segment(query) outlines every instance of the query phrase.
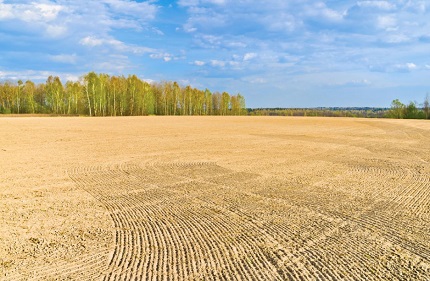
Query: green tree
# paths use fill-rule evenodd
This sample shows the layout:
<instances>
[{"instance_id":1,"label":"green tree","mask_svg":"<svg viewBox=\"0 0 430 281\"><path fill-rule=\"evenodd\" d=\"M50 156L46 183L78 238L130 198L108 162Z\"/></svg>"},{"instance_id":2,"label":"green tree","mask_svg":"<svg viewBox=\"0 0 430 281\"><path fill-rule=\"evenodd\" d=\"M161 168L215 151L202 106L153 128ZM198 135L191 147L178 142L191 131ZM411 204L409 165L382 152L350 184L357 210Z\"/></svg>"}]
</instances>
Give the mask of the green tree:
<instances>
[{"instance_id":1,"label":"green tree","mask_svg":"<svg viewBox=\"0 0 430 281\"><path fill-rule=\"evenodd\" d=\"M221 98L221 115L228 115L229 111L230 103L230 96L227 92L223 92Z\"/></svg>"},{"instance_id":2,"label":"green tree","mask_svg":"<svg viewBox=\"0 0 430 281\"><path fill-rule=\"evenodd\" d=\"M204 114L207 115L211 115L213 114L212 99L212 93L207 89L205 89L204 96L205 101L204 108Z\"/></svg>"},{"instance_id":3,"label":"green tree","mask_svg":"<svg viewBox=\"0 0 430 281\"><path fill-rule=\"evenodd\" d=\"M23 91L24 91L25 100L26 108L26 112L34 114L36 111L36 106L35 95L36 87L34 83L32 81L28 80L25 83Z\"/></svg>"},{"instance_id":4,"label":"green tree","mask_svg":"<svg viewBox=\"0 0 430 281\"><path fill-rule=\"evenodd\" d=\"M21 108L21 98L22 94L23 82L22 80L18 80L17 85L18 83L18 86L15 92L16 94L15 103L16 113L18 113L19 115Z\"/></svg>"},{"instance_id":5,"label":"green tree","mask_svg":"<svg viewBox=\"0 0 430 281\"><path fill-rule=\"evenodd\" d=\"M405 108L404 111L404 118L409 119L415 119L419 118L419 112L417 108L416 103L411 101Z\"/></svg>"},{"instance_id":6,"label":"green tree","mask_svg":"<svg viewBox=\"0 0 430 281\"><path fill-rule=\"evenodd\" d=\"M423 110L425 117L425 119L430 119L430 99L429 94L427 94L423 104Z\"/></svg>"},{"instance_id":7,"label":"green tree","mask_svg":"<svg viewBox=\"0 0 430 281\"><path fill-rule=\"evenodd\" d=\"M238 115L245 115L246 113L246 104L244 96L243 96L240 94L238 94L237 97L240 109L240 114Z\"/></svg>"},{"instance_id":8,"label":"green tree","mask_svg":"<svg viewBox=\"0 0 430 281\"><path fill-rule=\"evenodd\" d=\"M388 116L391 118L395 118L400 119L404 118L404 115L405 105L402 103L397 99L396 99L392 101L390 111L389 109Z\"/></svg>"},{"instance_id":9,"label":"green tree","mask_svg":"<svg viewBox=\"0 0 430 281\"><path fill-rule=\"evenodd\" d=\"M0 89L1 105L1 112L5 114L11 113L12 111L13 98L14 94L14 89L15 87L9 82L7 81L2 84Z\"/></svg>"},{"instance_id":10,"label":"green tree","mask_svg":"<svg viewBox=\"0 0 430 281\"><path fill-rule=\"evenodd\" d=\"M28 79L24 84L21 79L17 83L7 82L0 83L0 113L43 113L66 114L86 114L90 116L145 115L151 114L164 115L209 115L213 114L222 115L234 114L239 116L244 108L244 99L241 95L231 96L226 92L213 94L207 89L203 91L189 86L181 87L177 82L149 83L141 80L135 75L131 75L126 78L122 76L110 76L106 74L98 74L94 72L89 72L76 82L68 81L63 85L58 76L49 76L45 83L36 85Z\"/></svg>"},{"instance_id":11,"label":"green tree","mask_svg":"<svg viewBox=\"0 0 430 281\"><path fill-rule=\"evenodd\" d=\"M49 76L46 85L45 90L46 88L47 102L48 106L50 107L50 111L55 114L64 113L65 109L64 91L63 86L58 76L52 77L54 76Z\"/></svg>"}]
</instances>

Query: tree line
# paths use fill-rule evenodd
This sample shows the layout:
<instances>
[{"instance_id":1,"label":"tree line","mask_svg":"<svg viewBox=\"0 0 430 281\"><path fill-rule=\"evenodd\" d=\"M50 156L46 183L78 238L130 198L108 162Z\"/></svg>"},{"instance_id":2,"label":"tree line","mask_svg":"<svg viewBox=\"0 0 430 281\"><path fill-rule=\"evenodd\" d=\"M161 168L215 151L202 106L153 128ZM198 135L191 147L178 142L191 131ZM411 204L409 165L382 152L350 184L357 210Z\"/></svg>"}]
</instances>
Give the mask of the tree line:
<instances>
[{"instance_id":1,"label":"tree line","mask_svg":"<svg viewBox=\"0 0 430 281\"><path fill-rule=\"evenodd\" d=\"M248 115L255 116L300 116L323 117L350 117L373 118L383 118L388 110L388 108L357 107L319 107L317 108L264 108L248 109Z\"/></svg>"},{"instance_id":2,"label":"tree line","mask_svg":"<svg viewBox=\"0 0 430 281\"><path fill-rule=\"evenodd\" d=\"M122 76L112 76L100 73L90 72L82 77L79 81L67 81L64 85L58 76L49 76L45 83L36 84L29 80L24 82L20 80L15 83L8 81L0 83L0 113L7 114L40 114L106 116L164 115L242 115L246 114L245 98L241 94L231 95L226 92L221 93L217 92L213 93L207 89L202 90L188 86L181 86L176 82L149 83L140 79L136 75Z\"/></svg>"},{"instance_id":3,"label":"tree line","mask_svg":"<svg viewBox=\"0 0 430 281\"><path fill-rule=\"evenodd\" d=\"M308 116L331 117L348 117L371 118L385 118L408 119L430 119L430 96L427 95L423 103L419 105L415 102L409 102L409 104L404 104L398 99L393 100L390 107L383 108L369 107L329 107L307 108L263 108L247 109L247 114L253 116Z\"/></svg>"},{"instance_id":4,"label":"tree line","mask_svg":"<svg viewBox=\"0 0 430 281\"><path fill-rule=\"evenodd\" d=\"M398 98L392 101L390 110L387 113L387 117L391 118L404 119L430 119L430 98L428 93L423 103L421 108L417 106L417 103L412 101L407 104L403 104Z\"/></svg>"}]
</instances>

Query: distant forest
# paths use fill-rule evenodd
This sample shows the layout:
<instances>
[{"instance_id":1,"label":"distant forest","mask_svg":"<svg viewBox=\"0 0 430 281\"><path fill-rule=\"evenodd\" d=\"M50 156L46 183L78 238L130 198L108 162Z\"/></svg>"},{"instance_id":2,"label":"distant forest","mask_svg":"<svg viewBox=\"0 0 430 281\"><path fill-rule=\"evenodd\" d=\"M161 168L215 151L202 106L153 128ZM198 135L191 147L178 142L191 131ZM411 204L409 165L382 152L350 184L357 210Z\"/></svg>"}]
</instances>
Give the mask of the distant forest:
<instances>
[{"instance_id":1,"label":"distant forest","mask_svg":"<svg viewBox=\"0 0 430 281\"><path fill-rule=\"evenodd\" d=\"M329 107L307 108L263 108L247 109L247 114L255 116L310 116L333 117L350 117L373 118L385 118L408 119L430 119L430 98L428 94L420 108L415 101L408 104L404 104L397 99L393 100L390 108L358 107Z\"/></svg>"},{"instance_id":2,"label":"distant forest","mask_svg":"<svg viewBox=\"0 0 430 281\"><path fill-rule=\"evenodd\" d=\"M207 89L201 90L188 86L182 87L176 82L149 83L140 79L135 75L125 76L112 76L90 72L77 82L67 81L64 85L58 77L50 76L45 83L36 84L28 79L25 83L21 79L15 83L11 82L0 83L0 113L7 114L43 114L66 115L111 116L157 115L242 115L246 114L245 98L241 94L231 95L227 92L219 93L212 93Z\"/></svg>"}]
</instances>

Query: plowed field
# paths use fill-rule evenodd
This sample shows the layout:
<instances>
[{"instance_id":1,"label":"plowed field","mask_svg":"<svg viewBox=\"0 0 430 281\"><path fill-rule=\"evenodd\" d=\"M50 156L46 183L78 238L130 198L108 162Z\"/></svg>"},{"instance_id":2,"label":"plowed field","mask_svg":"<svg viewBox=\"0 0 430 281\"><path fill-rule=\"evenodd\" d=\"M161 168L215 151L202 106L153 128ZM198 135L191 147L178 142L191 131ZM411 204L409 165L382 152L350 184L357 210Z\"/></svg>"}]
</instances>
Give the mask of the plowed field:
<instances>
[{"instance_id":1,"label":"plowed field","mask_svg":"<svg viewBox=\"0 0 430 281\"><path fill-rule=\"evenodd\" d=\"M0 280L430 280L430 121L323 118L234 117L151 117L101 118L30 117L26 118L0 118Z\"/></svg>"}]
</instances>

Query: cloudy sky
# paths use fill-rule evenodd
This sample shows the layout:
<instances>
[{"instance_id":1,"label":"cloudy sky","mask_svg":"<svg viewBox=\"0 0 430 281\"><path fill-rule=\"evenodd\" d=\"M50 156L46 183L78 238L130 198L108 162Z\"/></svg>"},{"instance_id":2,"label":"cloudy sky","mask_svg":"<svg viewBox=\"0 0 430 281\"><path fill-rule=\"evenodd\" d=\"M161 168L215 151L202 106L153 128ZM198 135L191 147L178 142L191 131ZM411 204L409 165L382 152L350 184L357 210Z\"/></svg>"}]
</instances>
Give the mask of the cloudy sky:
<instances>
[{"instance_id":1,"label":"cloudy sky","mask_svg":"<svg viewBox=\"0 0 430 281\"><path fill-rule=\"evenodd\" d=\"M137 74L140 78L157 81L172 80L199 88L245 95L248 107L378 106L389 106L392 99L399 98L404 102L415 101L421 104L430 88L430 0L363 1L339 0L312 1L306 0L199 0L158 1L106 0L35 0L25 1L0 0L0 81L22 79L44 81L50 75L59 75L63 81L75 79L90 71L119 75Z\"/></svg>"}]
</instances>

